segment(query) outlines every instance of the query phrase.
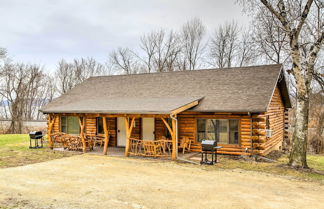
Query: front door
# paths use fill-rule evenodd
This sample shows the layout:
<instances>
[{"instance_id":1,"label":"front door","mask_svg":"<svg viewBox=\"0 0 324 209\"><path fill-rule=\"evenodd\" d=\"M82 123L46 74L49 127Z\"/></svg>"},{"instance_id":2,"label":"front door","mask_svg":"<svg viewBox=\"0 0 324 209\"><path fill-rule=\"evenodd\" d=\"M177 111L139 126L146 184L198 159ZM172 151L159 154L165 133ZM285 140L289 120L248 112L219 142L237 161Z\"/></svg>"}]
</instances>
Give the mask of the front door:
<instances>
[{"instance_id":1,"label":"front door","mask_svg":"<svg viewBox=\"0 0 324 209\"><path fill-rule=\"evenodd\" d=\"M118 117L117 120L117 146L123 146L123 148L126 144L126 135L125 118L123 117Z\"/></svg>"},{"instance_id":2,"label":"front door","mask_svg":"<svg viewBox=\"0 0 324 209\"><path fill-rule=\"evenodd\" d=\"M154 131L154 125L155 127L154 123L155 119L153 118L142 118L142 139L145 140L154 140L155 136Z\"/></svg>"}]
</instances>

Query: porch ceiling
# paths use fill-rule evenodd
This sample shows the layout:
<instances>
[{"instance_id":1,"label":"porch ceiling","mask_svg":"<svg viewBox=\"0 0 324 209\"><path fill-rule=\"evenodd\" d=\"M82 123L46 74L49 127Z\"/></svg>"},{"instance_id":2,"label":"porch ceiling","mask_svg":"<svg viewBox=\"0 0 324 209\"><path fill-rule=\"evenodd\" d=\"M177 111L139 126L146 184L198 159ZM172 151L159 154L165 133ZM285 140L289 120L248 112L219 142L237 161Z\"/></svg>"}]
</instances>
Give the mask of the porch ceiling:
<instances>
[{"instance_id":1,"label":"porch ceiling","mask_svg":"<svg viewBox=\"0 0 324 209\"><path fill-rule=\"evenodd\" d=\"M191 108L192 107L197 105L202 98L203 97L187 97L153 98L138 98L132 97L124 98L111 98L108 100L103 97L94 99L92 98L84 98L77 100L63 101L59 100L55 100L48 105L41 111L44 113L96 113L119 114L171 114L175 112L181 112Z\"/></svg>"}]
</instances>

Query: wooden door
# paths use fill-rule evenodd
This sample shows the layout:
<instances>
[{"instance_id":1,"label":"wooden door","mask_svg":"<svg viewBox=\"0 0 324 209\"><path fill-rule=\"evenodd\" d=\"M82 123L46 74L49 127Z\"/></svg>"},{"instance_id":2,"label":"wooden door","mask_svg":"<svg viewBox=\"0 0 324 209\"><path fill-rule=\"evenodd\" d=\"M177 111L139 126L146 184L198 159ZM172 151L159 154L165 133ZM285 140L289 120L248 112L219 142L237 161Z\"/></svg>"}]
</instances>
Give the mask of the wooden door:
<instances>
[{"instance_id":1,"label":"wooden door","mask_svg":"<svg viewBox=\"0 0 324 209\"><path fill-rule=\"evenodd\" d=\"M156 120L153 118L142 118L142 139L145 140L154 140L155 138L154 129L155 125L154 121Z\"/></svg>"},{"instance_id":2,"label":"wooden door","mask_svg":"<svg viewBox=\"0 0 324 209\"><path fill-rule=\"evenodd\" d=\"M126 135L125 118L123 117L118 117L117 120L117 146L119 146L124 147L126 144Z\"/></svg>"}]
</instances>

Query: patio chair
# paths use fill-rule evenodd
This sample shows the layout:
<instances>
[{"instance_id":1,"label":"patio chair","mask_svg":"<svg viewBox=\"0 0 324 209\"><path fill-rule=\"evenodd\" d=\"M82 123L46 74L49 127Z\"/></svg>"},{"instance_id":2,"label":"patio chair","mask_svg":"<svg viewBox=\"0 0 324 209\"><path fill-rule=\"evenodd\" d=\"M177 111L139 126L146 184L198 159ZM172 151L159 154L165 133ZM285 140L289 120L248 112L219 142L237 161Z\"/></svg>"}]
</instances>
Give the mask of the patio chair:
<instances>
[{"instance_id":1,"label":"patio chair","mask_svg":"<svg viewBox=\"0 0 324 209\"><path fill-rule=\"evenodd\" d=\"M89 140L90 138L93 142L93 147L95 147L99 144L101 148L104 144L104 137L102 136L96 135L94 136L89 136Z\"/></svg>"},{"instance_id":2,"label":"patio chair","mask_svg":"<svg viewBox=\"0 0 324 209\"><path fill-rule=\"evenodd\" d=\"M183 155L185 152L186 151L190 152L190 149L192 141L189 139L190 138L185 136L180 140L180 144L178 148L181 149L182 149Z\"/></svg>"}]
</instances>

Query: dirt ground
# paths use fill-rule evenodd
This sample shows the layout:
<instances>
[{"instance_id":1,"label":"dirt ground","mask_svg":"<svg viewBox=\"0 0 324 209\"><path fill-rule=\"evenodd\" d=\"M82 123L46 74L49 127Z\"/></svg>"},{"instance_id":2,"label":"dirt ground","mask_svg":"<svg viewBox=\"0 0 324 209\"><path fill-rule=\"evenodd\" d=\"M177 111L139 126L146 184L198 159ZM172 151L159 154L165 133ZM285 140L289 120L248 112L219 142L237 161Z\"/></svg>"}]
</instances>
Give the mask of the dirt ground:
<instances>
[{"instance_id":1,"label":"dirt ground","mask_svg":"<svg viewBox=\"0 0 324 209\"><path fill-rule=\"evenodd\" d=\"M180 208L264 208L324 208L324 185L312 182L303 182L284 177L250 171L210 169L210 167L164 161L118 157L112 157L84 154L20 167L0 169L0 208L51 208L55 209L74 208Z\"/></svg>"}]
</instances>

